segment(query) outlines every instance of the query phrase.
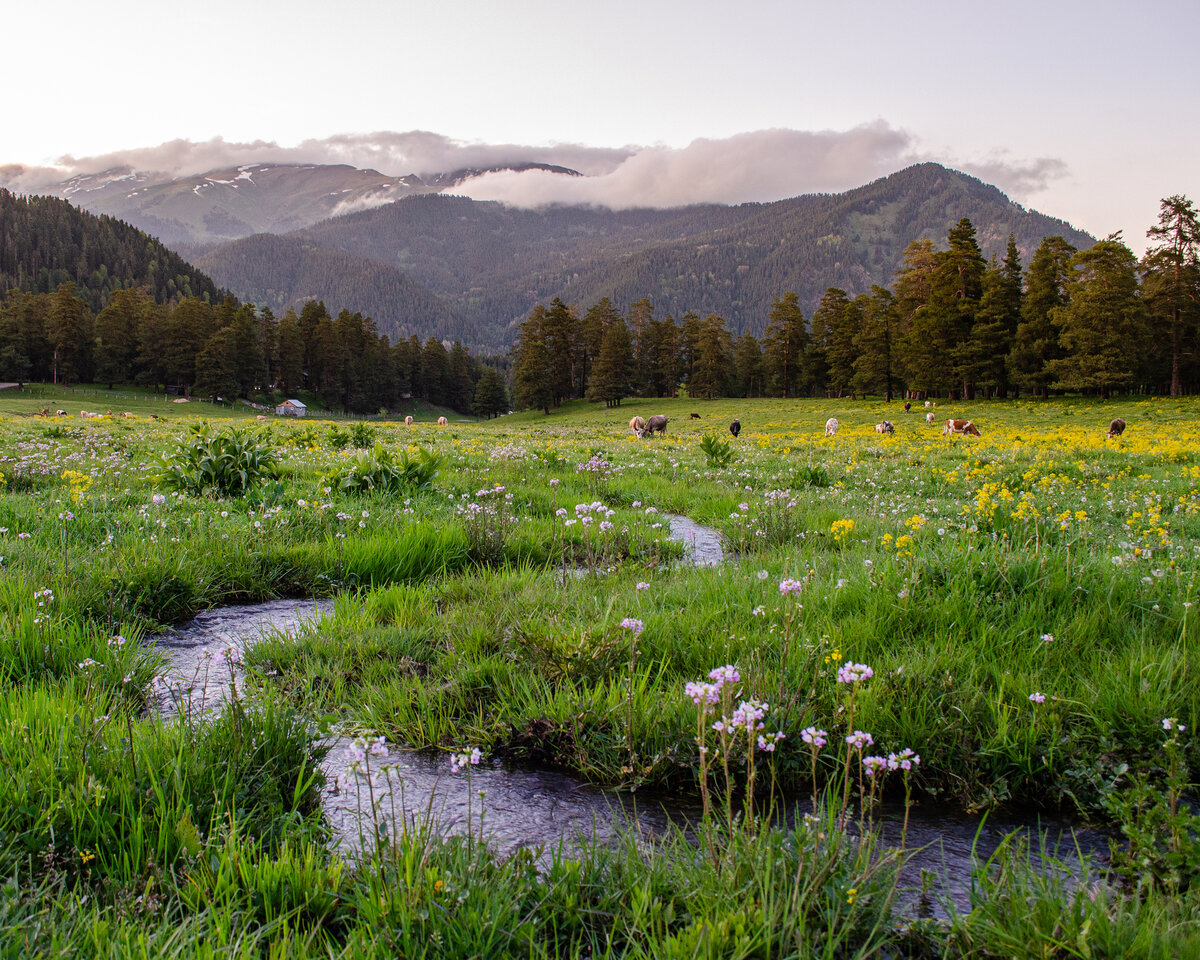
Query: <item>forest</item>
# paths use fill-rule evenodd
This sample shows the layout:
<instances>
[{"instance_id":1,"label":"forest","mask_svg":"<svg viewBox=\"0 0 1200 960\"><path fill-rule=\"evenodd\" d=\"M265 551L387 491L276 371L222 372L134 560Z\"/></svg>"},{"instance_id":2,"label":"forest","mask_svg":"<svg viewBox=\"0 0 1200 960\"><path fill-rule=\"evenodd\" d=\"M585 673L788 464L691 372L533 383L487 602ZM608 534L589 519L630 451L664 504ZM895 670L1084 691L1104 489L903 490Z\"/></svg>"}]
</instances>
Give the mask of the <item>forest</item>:
<instances>
[{"instance_id":1,"label":"forest","mask_svg":"<svg viewBox=\"0 0 1200 960\"><path fill-rule=\"evenodd\" d=\"M852 296L838 287L828 287L808 320L796 292L777 294L768 313L764 337L735 336L718 313L656 317L650 299L639 300L624 315L605 297L582 313L558 299L535 307L521 326L514 350L514 399L518 407L549 410L568 398L581 397L614 405L629 396L674 396L681 382L692 398L842 396L989 398L1048 395L1054 390L1109 397L1117 393L1183 395L1200 387L1198 330L1200 314L1200 225L1192 201L1178 195L1164 200L1145 255L1140 261L1117 233L1080 251L1061 236L1044 237L1025 267L1013 234L1002 259L983 257L972 222L965 217L949 230L944 250L925 238L910 242L890 286L871 285L870 292Z\"/></svg>"},{"instance_id":2,"label":"forest","mask_svg":"<svg viewBox=\"0 0 1200 960\"><path fill-rule=\"evenodd\" d=\"M371 415L405 399L419 399L460 412L492 417L509 409L500 360L488 367L469 355L461 344L413 335L391 342L363 313L341 310L335 317L316 299L276 317L271 310L239 302L166 247L122 221L81 211L64 201L46 197L19 197L0 189L0 373L0 379L13 382L135 384L201 396L227 398L297 396L336 411Z\"/></svg>"}]
</instances>

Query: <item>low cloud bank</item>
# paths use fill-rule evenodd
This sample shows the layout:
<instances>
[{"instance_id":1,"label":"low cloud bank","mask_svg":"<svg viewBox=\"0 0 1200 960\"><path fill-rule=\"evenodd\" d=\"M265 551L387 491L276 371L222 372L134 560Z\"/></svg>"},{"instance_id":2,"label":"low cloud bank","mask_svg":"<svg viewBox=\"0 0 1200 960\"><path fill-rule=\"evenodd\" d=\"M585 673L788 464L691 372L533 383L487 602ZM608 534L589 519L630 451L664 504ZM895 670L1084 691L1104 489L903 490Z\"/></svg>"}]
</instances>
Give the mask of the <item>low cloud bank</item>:
<instances>
[{"instance_id":1,"label":"low cloud bank","mask_svg":"<svg viewBox=\"0 0 1200 960\"><path fill-rule=\"evenodd\" d=\"M1066 165L1057 158L1014 159L1001 150L976 160L959 160L923 150L913 135L882 120L843 131L760 130L718 139L702 138L680 148L661 145L601 148L578 144L529 145L470 143L427 131L342 134L285 147L270 141L232 142L219 138L201 142L182 140L90 157L63 156L55 167L0 166L0 185L22 192L45 190L73 176L123 168L151 173L164 180L252 163L343 163L395 176L436 174L534 162L559 165L581 172L584 177L568 177L542 171L484 173L455 187L453 192L524 207L554 203L600 205L615 208L639 206L667 207L698 203L766 202L813 192L837 192L859 186L921 160L937 160L972 174L1021 199L1045 189L1050 182L1066 175Z\"/></svg>"}]
</instances>

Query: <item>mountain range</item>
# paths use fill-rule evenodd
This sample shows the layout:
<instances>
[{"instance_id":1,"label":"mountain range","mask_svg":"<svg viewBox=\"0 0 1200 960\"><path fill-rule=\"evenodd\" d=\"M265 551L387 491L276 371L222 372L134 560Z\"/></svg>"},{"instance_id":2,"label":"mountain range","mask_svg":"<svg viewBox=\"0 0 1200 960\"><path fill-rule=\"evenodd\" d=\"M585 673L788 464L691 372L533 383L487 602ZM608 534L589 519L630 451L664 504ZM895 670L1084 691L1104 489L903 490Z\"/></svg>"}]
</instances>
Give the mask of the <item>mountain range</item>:
<instances>
[{"instance_id":1,"label":"mountain range","mask_svg":"<svg viewBox=\"0 0 1200 960\"><path fill-rule=\"evenodd\" d=\"M973 222L984 255L1001 254L1011 231L1026 262L1043 237L1058 234L1080 249L1095 240L1067 223L1017 205L995 187L939 164L924 162L845 193L808 195L767 203L614 210L602 207L560 206L526 209L450 195L455 186L496 168L396 177L343 165L245 165L182 178L155 177L124 168L64 181L54 191L86 209L119 217L164 240L238 297L279 311L314 298L372 316L382 333L459 340L474 351L507 352L518 324L536 304L558 297L583 309L607 295L621 309L648 297L659 314L718 313L733 333L762 333L772 300L794 290L808 316L830 285L855 294L890 282L909 242L926 237L944 246L947 229L965 216ZM547 164L528 164L514 168L578 177L577 171Z\"/></svg>"}]
</instances>

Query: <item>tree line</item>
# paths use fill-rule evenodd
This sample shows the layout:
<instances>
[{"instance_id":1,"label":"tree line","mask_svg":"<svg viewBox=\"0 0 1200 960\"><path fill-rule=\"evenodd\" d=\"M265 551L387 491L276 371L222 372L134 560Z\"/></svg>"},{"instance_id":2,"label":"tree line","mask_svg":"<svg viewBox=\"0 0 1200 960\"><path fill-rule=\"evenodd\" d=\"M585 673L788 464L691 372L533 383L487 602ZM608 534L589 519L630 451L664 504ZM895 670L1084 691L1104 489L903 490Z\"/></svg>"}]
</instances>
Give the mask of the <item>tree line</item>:
<instances>
[{"instance_id":1,"label":"tree line","mask_svg":"<svg viewBox=\"0 0 1200 960\"><path fill-rule=\"evenodd\" d=\"M343 310L333 317L321 301L308 301L299 312L289 308L282 317L228 297L214 304L193 296L161 304L144 288L112 290L104 307L95 313L69 280L48 294L9 289L0 303L0 378L17 382L135 384L221 398L295 396L316 399L328 409L371 414L408 397L490 418L509 409L502 370L472 357L458 341L449 348L432 336L423 343L414 335L393 345L368 316Z\"/></svg>"},{"instance_id":2,"label":"tree line","mask_svg":"<svg viewBox=\"0 0 1200 960\"><path fill-rule=\"evenodd\" d=\"M980 397L1047 396L1051 390L1090 393L1105 398L1118 391L1180 395L1200 387L1200 221L1191 200L1177 195L1163 200L1157 224L1149 229L1150 246L1140 262L1117 233L1081 251L1059 236L1044 237L1025 268L1011 233L1004 258L984 260L970 219L963 218L949 230L945 250L926 238L909 243L890 287L876 285L854 297L837 286L828 288L808 321L794 292L773 301L761 336L733 336L719 314L656 317L649 299L637 300L624 315L605 297L582 313L560 299L535 307L520 328L513 350L513 393L516 406L549 410L567 398L582 397L616 406L628 396L673 396L682 382L691 397L848 395Z\"/></svg>"}]
</instances>

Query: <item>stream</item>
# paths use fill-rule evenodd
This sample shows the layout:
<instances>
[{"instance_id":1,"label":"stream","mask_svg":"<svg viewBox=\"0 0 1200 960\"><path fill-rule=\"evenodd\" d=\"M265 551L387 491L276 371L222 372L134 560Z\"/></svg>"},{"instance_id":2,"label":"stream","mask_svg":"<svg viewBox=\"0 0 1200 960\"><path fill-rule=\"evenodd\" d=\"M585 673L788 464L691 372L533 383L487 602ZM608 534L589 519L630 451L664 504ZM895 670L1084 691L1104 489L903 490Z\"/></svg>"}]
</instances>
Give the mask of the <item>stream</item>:
<instances>
[{"instance_id":1,"label":"stream","mask_svg":"<svg viewBox=\"0 0 1200 960\"><path fill-rule=\"evenodd\" d=\"M322 804L337 847L351 854L383 819L390 829L429 822L442 833L481 833L502 856L520 848L541 848L544 861L559 847L587 837L603 843L631 829L648 840L674 826L686 829L699 818L695 799L650 792L629 793L604 789L556 771L509 766L490 761L452 774L448 754L413 751L388 743L384 755L370 757L370 779L361 763L355 770L348 737L334 736L322 768L327 780ZM1069 865L1078 865L1080 852L1103 858L1107 851L1106 835L1057 819L980 818L927 802L910 811L906 845L911 857L902 872L905 908L924 915L941 913L936 897L949 897L961 909L968 907L973 846L978 857L987 858L1009 832L1024 831L1030 838L1031 855L1036 860L1039 831L1045 831L1048 851ZM239 654L247 644L264 635L294 635L332 609L332 601L280 600L211 610L155 638L170 665L156 687L160 711L191 717L218 710L241 675ZM688 561L697 565L717 565L723 558L719 534L682 517L670 516L671 537L688 543ZM885 845L900 845L904 808L885 804L876 817ZM933 897L917 893L926 870L935 876Z\"/></svg>"}]
</instances>

